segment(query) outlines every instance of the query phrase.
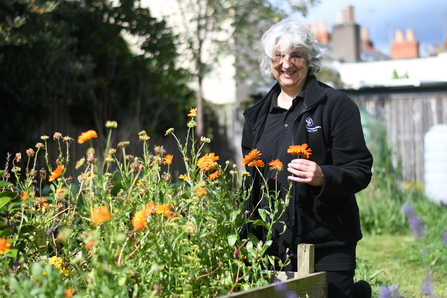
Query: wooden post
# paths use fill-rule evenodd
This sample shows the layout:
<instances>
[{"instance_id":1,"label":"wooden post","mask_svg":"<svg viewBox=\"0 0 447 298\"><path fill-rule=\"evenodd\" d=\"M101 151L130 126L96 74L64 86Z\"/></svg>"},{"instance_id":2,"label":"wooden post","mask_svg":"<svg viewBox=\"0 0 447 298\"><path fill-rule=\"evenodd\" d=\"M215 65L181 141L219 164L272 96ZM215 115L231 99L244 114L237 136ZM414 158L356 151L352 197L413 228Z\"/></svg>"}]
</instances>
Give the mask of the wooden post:
<instances>
[{"instance_id":1,"label":"wooden post","mask_svg":"<svg viewBox=\"0 0 447 298\"><path fill-rule=\"evenodd\" d=\"M298 270L297 277L300 277L308 275L312 273L314 273L314 266L315 248L313 244L300 244L299 243L297 252L298 254L298 267L297 265Z\"/></svg>"}]
</instances>

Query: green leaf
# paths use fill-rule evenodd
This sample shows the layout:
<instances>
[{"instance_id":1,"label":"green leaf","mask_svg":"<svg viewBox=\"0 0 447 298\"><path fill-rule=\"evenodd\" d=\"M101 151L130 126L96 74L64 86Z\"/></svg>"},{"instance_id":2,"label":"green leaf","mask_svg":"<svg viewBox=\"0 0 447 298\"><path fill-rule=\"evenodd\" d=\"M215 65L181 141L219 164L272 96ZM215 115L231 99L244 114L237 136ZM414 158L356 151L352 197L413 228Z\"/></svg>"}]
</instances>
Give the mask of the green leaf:
<instances>
[{"instance_id":1,"label":"green leaf","mask_svg":"<svg viewBox=\"0 0 447 298\"><path fill-rule=\"evenodd\" d=\"M0 197L10 197L11 199L16 197L18 195L14 192L9 191L5 191L0 193Z\"/></svg>"},{"instance_id":2,"label":"green leaf","mask_svg":"<svg viewBox=\"0 0 447 298\"><path fill-rule=\"evenodd\" d=\"M11 199L10 197L1 197L0 195L0 210L8 203L12 200Z\"/></svg>"},{"instance_id":3,"label":"green leaf","mask_svg":"<svg viewBox=\"0 0 447 298\"><path fill-rule=\"evenodd\" d=\"M270 211L269 213L266 209L259 209L258 212L259 210L259 215L260 215L263 222L267 222L267 215L270 215Z\"/></svg>"},{"instance_id":4,"label":"green leaf","mask_svg":"<svg viewBox=\"0 0 447 298\"><path fill-rule=\"evenodd\" d=\"M228 244L231 246L233 246L236 242L238 238L238 235L234 234L230 235L228 237Z\"/></svg>"}]
</instances>

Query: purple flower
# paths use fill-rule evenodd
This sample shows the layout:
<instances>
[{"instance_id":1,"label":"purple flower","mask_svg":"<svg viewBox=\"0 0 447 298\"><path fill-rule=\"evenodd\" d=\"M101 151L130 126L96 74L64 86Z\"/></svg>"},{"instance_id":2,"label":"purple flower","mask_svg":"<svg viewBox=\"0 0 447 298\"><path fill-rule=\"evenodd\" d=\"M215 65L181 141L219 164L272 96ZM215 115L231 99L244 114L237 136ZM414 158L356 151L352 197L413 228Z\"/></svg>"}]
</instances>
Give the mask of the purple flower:
<instances>
[{"instance_id":1,"label":"purple flower","mask_svg":"<svg viewBox=\"0 0 447 298\"><path fill-rule=\"evenodd\" d=\"M427 296L428 296L432 295L434 288L431 282L431 273L428 271L426 275L426 279L425 279L423 284L422 287L422 293Z\"/></svg>"},{"instance_id":2,"label":"purple flower","mask_svg":"<svg viewBox=\"0 0 447 298\"><path fill-rule=\"evenodd\" d=\"M442 234L443 240L443 244L446 245L447 245L447 232L444 231Z\"/></svg>"},{"instance_id":3,"label":"purple flower","mask_svg":"<svg viewBox=\"0 0 447 298\"><path fill-rule=\"evenodd\" d=\"M287 287L285 283L281 282L277 282L279 283L275 283L274 287L275 291L282 293L286 292L287 291Z\"/></svg>"},{"instance_id":4,"label":"purple flower","mask_svg":"<svg viewBox=\"0 0 447 298\"><path fill-rule=\"evenodd\" d=\"M419 219L415 213L411 204L405 204L403 208L403 210L406 214L408 218L408 223L411 229L413 235L417 238L424 237L426 234L425 227L421 220Z\"/></svg>"},{"instance_id":5,"label":"purple flower","mask_svg":"<svg viewBox=\"0 0 447 298\"><path fill-rule=\"evenodd\" d=\"M403 298L400 294L398 288L396 284L393 284L388 287L383 285L379 287L379 290L380 294L379 298Z\"/></svg>"}]
</instances>

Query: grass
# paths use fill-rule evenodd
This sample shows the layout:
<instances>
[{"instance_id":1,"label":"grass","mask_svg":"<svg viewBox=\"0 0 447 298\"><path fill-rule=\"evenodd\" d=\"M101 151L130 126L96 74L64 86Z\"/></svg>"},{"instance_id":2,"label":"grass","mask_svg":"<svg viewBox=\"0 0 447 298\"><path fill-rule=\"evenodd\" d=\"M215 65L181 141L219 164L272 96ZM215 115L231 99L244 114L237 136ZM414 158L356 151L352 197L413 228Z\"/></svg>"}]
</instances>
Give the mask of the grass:
<instances>
[{"instance_id":1,"label":"grass","mask_svg":"<svg viewBox=\"0 0 447 298\"><path fill-rule=\"evenodd\" d=\"M416 239L410 235L367 235L359 242L357 251L358 257L358 265L356 278L368 280L371 284L373 289L374 297L380 297L379 286L396 284L402 296L408 298L418 298L427 297L422 292L422 288L428 269L432 272L431 281L434 289L432 297L447 297L447 273L446 269L447 257L445 254L433 258L432 262L428 262L429 259L425 258L427 252L419 248L422 246L416 243L422 239ZM433 261L436 264L430 265ZM427 264L423 261L427 260Z\"/></svg>"}]
</instances>

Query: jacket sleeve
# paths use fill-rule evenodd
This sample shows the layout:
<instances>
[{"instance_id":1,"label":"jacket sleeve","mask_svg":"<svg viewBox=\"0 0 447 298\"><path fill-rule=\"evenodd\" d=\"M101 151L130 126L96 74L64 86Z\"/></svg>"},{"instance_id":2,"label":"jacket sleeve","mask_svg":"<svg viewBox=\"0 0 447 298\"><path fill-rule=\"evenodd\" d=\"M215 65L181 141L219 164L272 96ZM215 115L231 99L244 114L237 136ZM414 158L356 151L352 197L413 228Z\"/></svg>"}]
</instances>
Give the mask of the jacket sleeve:
<instances>
[{"instance_id":1,"label":"jacket sleeve","mask_svg":"<svg viewBox=\"0 0 447 298\"><path fill-rule=\"evenodd\" d=\"M330 151L332 164L326 165L320 165L323 172L324 178L323 185L319 195L320 199L328 198L335 199L352 195L367 187L370 182L372 174L371 170L373 158L366 145L361 123L360 113L357 105L345 94L341 92L336 100L332 101L332 106L328 115L329 119L327 124L330 130Z\"/></svg>"}]
</instances>

